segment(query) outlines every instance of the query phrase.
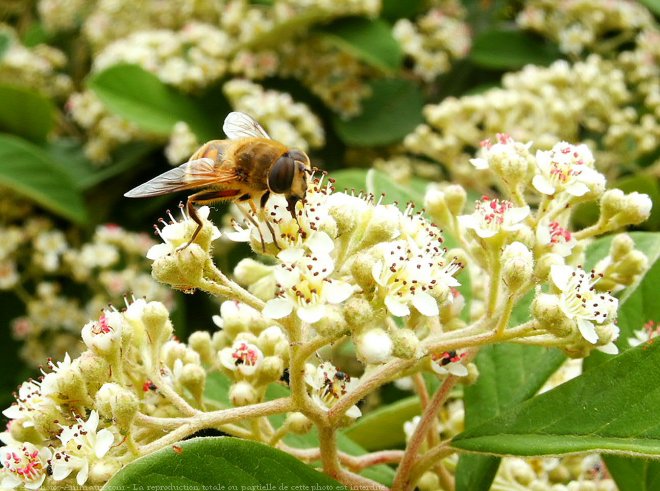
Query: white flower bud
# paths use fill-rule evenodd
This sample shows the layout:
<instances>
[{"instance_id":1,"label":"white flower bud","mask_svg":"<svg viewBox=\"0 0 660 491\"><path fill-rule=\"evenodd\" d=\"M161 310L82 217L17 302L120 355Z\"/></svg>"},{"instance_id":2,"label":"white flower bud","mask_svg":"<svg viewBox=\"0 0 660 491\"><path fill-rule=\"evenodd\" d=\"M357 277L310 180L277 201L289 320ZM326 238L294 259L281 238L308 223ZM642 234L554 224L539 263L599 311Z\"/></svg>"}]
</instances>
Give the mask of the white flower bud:
<instances>
[{"instance_id":1,"label":"white flower bud","mask_svg":"<svg viewBox=\"0 0 660 491\"><path fill-rule=\"evenodd\" d=\"M393 342L393 355L400 358L410 359L418 356L420 342L416 334L410 329L403 328L394 330L391 334L391 338Z\"/></svg>"},{"instance_id":2,"label":"white flower bud","mask_svg":"<svg viewBox=\"0 0 660 491\"><path fill-rule=\"evenodd\" d=\"M532 252L526 246L519 242L513 242L505 247L501 257L502 265L502 279L511 292L515 292L529 283L532 277L534 265Z\"/></svg>"},{"instance_id":3,"label":"white flower bud","mask_svg":"<svg viewBox=\"0 0 660 491\"><path fill-rule=\"evenodd\" d=\"M265 385L272 382L278 381L282 376L284 369L284 362L282 358L278 356L266 356L263 360L259 368L258 375L259 373L259 384Z\"/></svg>"},{"instance_id":4,"label":"white flower bud","mask_svg":"<svg viewBox=\"0 0 660 491\"><path fill-rule=\"evenodd\" d=\"M231 386L229 393L229 398L234 406L244 406L257 403L257 394L253 386L249 383L245 381L239 381Z\"/></svg>"},{"instance_id":5,"label":"white flower bud","mask_svg":"<svg viewBox=\"0 0 660 491\"><path fill-rule=\"evenodd\" d=\"M541 281L545 281L548 277L551 269L553 265L562 265L565 263L564 259L561 255L554 253L547 253L539 257L536 264L535 273L536 277L540 279Z\"/></svg>"},{"instance_id":6,"label":"white flower bud","mask_svg":"<svg viewBox=\"0 0 660 491\"><path fill-rule=\"evenodd\" d=\"M399 221L401 214L399 210L393 205L383 205L374 207L372 215L367 225L361 242L359 247L367 248L378 243L392 240L400 234L400 228Z\"/></svg>"},{"instance_id":7,"label":"white flower bud","mask_svg":"<svg viewBox=\"0 0 660 491\"><path fill-rule=\"evenodd\" d=\"M391 339L387 332L379 328L371 329L362 334L358 337L356 345L357 356L364 364L380 364L385 362L391 357L393 349L393 344Z\"/></svg>"},{"instance_id":8,"label":"white flower bud","mask_svg":"<svg viewBox=\"0 0 660 491\"><path fill-rule=\"evenodd\" d=\"M250 258L247 258L240 261L236 266L234 270L234 277L238 283L245 286L254 284L255 283L262 278L271 274L273 270L273 266L269 266Z\"/></svg>"},{"instance_id":9,"label":"white flower bud","mask_svg":"<svg viewBox=\"0 0 660 491\"><path fill-rule=\"evenodd\" d=\"M348 331L349 329L343 311L340 307L327 305L325 311L325 316L314 324L314 328L320 335L330 337L338 336Z\"/></svg>"},{"instance_id":10,"label":"white flower bud","mask_svg":"<svg viewBox=\"0 0 660 491\"><path fill-rule=\"evenodd\" d=\"M649 218L652 206L652 202L648 195L635 192L625 195L619 188L606 191L601 198L600 205L600 221L607 224L610 229L614 229L630 225L635 225L641 223Z\"/></svg>"},{"instance_id":11,"label":"white flower bud","mask_svg":"<svg viewBox=\"0 0 660 491\"><path fill-rule=\"evenodd\" d=\"M538 321L542 328L559 337L564 337L570 335L574 330L574 323L566 317L561 307L559 299L557 295L547 294L542 293L537 295L532 304L531 309L533 317Z\"/></svg>"},{"instance_id":12,"label":"white flower bud","mask_svg":"<svg viewBox=\"0 0 660 491\"><path fill-rule=\"evenodd\" d=\"M379 260L372 254L367 251L359 253L351 264L351 273L356 283L366 292L373 290L375 283L372 273L373 265Z\"/></svg>"},{"instance_id":13,"label":"white flower bud","mask_svg":"<svg viewBox=\"0 0 660 491\"><path fill-rule=\"evenodd\" d=\"M353 296L344 303L344 315L349 326L354 330L358 330L374 321L374 310L370 302L361 296Z\"/></svg>"},{"instance_id":14,"label":"white flower bud","mask_svg":"<svg viewBox=\"0 0 660 491\"><path fill-rule=\"evenodd\" d=\"M428 471L424 473L419 480L416 485L420 491L436 491L443 488L440 484L439 479L436 473Z\"/></svg>"},{"instance_id":15,"label":"white flower bud","mask_svg":"<svg viewBox=\"0 0 660 491\"><path fill-rule=\"evenodd\" d=\"M204 272L204 265L209 258L208 252L205 252L198 244L194 243L184 249L173 253L158 257L151 265L151 275L157 280L185 293L193 290L198 287Z\"/></svg>"},{"instance_id":16,"label":"white flower bud","mask_svg":"<svg viewBox=\"0 0 660 491\"><path fill-rule=\"evenodd\" d=\"M215 352L212 345L210 332L204 331L196 331L189 336L188 343L189 346L200 355L200 358L204 364L209 365L213 364L215 357Z\"/></svg>"},{"instance_id":17,"label":"white flower bud","mask_svg":"<svg viewBox=\"0 0 660 491\"><path fill-rule=\"evenodd\" d=\"M166 307L161 302L149 302L144 308L142 319L150 341L156 346L159 346L171 337L173 332L173 328L169 318L169 313Z\"/></svg>"},{"instance_id":18,"label":"white flower bud","mask_svg":"<svg viewBox=\"0 0 660 491\"><path fill-rule=\"evenodd\" d=\"M282 344L287 345L288 343L286 336L280 327L276 326L270 326L261 332L257 338L257 343L264 354L276 354Z\"/></svg>"},{"instance_id":19,"label":"white flower bud","mask_svg":"<svg viewBox=\"0 0 660 491\"><path fill-rule=\"evenodd\" d=\"M305 434L312 430L313 424L305 415L299 412L294 412L288 414L284 423L290 432L296 434Z\"/></svg>"},{"instance_id":20,"label":"white flower bud","mask_svg":"<svg viewBox=\"0 0 660 491\"><path fill-rule=\"evenodd\" d=\"M106 460L97 461L92 465L89 471L89 481L93 483L105 483L121 468L122 464L117 460L104 459Z\"/></svg>"},{"instance_id":21,"label":"white flower bud","mask_svg":"<svg viewBox=\"0 0 660 491\"><path fill-rule=\"evenodd\" d=\"M206 371L200 366L193 363L188 363L184 365L178 378L178 382L190 392L195 400L199 402L202 401L206 380Z\"/></svg>"},{"instance_id":22,"label":"white flower bud","mask_svg":"<svg viewBox=\"0 0 660 491\"><path fill-rule=\"evenodd\" d=\"M101 416L107 419L112 419L117 426L123 431L128 430L139 408L139 402L134 393L123 387L115 383L105 383L97 393L95 398L96 408Z\"/></svg>"},{"instance_id":23,"label":"white flower bud","mask_svg":"<svg viewBox=\"0 0 660 491\"><path fill-rule=\"evenodd\" d=\"M615 236L612 241L610 250L610 254L615 262L621 259L627 254L633 250L635 245L631 237L627 234L622 233Z\"/></svg>"}]
</instances>

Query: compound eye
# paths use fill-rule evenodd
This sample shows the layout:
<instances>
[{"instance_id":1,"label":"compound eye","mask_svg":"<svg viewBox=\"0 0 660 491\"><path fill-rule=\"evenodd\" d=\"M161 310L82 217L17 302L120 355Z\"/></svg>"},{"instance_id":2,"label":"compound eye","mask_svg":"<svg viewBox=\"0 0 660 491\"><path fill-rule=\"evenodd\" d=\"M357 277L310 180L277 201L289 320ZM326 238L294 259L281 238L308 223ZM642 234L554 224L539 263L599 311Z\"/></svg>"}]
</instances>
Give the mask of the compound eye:
<instances>
[{"instance_id":1,"label":"compound eye","mask_svg":"<svg viewBox=\"0 0 660 491\"><path fill-rule=\"evenodd\" d=\"M271 169L268 178L268 185L271 191L275 193L282 194L286 193L290 191L294 176L296 167L293 159L289 155L284 155L277 160Z\"/></svg>"}]
</instances>

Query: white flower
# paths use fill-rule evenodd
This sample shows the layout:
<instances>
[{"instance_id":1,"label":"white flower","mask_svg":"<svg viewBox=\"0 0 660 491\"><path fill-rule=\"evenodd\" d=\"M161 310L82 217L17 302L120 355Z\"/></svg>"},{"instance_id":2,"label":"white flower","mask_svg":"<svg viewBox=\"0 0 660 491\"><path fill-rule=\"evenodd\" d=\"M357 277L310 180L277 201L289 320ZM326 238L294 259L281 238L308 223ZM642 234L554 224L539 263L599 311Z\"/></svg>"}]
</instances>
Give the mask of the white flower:
<instances>
[{"instance_id":1,"label":"white flower","mask_svg":"<svg viewBox=\"0 0 660 491\"><path fill-rule=\"evenodd\" d=\"M430 246L423 250L419 250L411 240L400 240L378 245L383 260L373 263L371 274L379 287L380 293L389 312L394 316L401 317L410 315L410 304L424 316L435 316L439 315L438 299L443 300L449 298L450 288L460 284L453 276L460 268L459 264L453 263L445 264L444 251L439 242L436 246Z\"/></svg>"},{"instance_id":2,"label":"white flower","mask_svg":"<svg viewBox=\"0 0 660 491\"><path fill-rule=\"evenodd\" d=\"M31 427L35 425L32 419L32 414L43 409L43 405L51 404L51 400L42 393L40 384L32 380L29 380L22 383L18 391L16 402L2 412L4 416L12 420L20 420L23 427Z\"/></svg>"},{"instance_id":3,"label":"white flower","mask_svg":"<svg viewBox=\"0 0 660 491\"><path fill-rule=\"evenodd\" d=\"M568 256L577 243L569 230L560 226L559 222L555 221L548 223L539 223L539 224L536 230L536 237L539 245L547 247L554 253L564 257Z\"/></svg>"},{"instance_id":4,"label":"white flower","mask_svg":"<svg viewBox=\"0 0 660 491\"><path fill-rule=\"evenodd\" d=\"M46 396L57 393L58 389L58 382L60 377L59 372L65 373L71 368L72 360L67 352L63 361L55 363L49 360L48 365L52 371L49 373L41 372L45 375L41 383L41 392L43 396Z\"/></svg>"},{"instance_id":5,"label":"white flower","mask_svg":"<svg viewBox=\"0 0 660 491\"><path fill-rule=\"evenodd\" d=\"M575 146L564 142L559 142L549 151L537 151L536 158L539 173L532 179L532 184L540 193L548 195L564 192L571 196L578 197L585 195L594 187L604 186L604 177L593 168L594 160L592 153L585 144Z\"/></svg>"},{"instance_id":6,"label":"white flower","mask_svg":"<svg viewBox=\"0 0 660 491\"><path fill-rule=\"evenodd\" d=\"M147 258L154 260L172 253L187 243L194 232L197 228L197 223L185 214L181 206L182 220L177 222L173 216L169 213L170 223L166 223L162 229L156 228L158 234L165 243L153 245L147 252ZM211 209L207 206L203 206L197 209L197 214L207 227L209 224L212 228L211 242L221 236L220 232L218 228L207 220Z\"/></svg>"},{"instance_id":7,"label":"white flower","mask_svg":"<svg viewBox=\"0 0 660 491\"><path fill-rule=\"evenodd\" d=\"M307 385L309 386L312 399L320 408L326 411L336 404L339 399L356 386L358 382L358 378L353 378L344 372L338 370L329 362L324 362L316 367L310 364L306 364L304 378ZM353 418L358 418L361 414L360 410L357 406L353 406L346 412L346 416Z\"/></svg>"},{"instance_id":8,"label":"white flower","mask_svg":"<svg viewBox=\"0 0 660 491\"><path fill-rule=\"evenodd\" d=\"M101 315L98 321L93 321L89 322L82 328L81 335L84 342L88 348L102 355L118 349L124 322L122 314L114 310L104 310Z\"/></svg>"},{"instance_id":9,"label":"white flower","mask_svg":"<svg viewBox=\"0 0 660 491\"><path fill-rule=\"evenodd\" d=\"M585 339L592 344L596 344L599 339L594 322L600 324L613 323L615 319L618 305L618 300L607 293L601 293L595 290L594 285L599 277L593 273L586 273L583 269L562 265L552 265L550 272L551 280L560 291L560 306L564 314L570 319L575 321L580 332Z\"/></svg>"},{"instance_id":10,"label":"white flower","mask_svg":"<svg viewBox=\"0 0 660 491\"><path fill-rule=\"evenodd\" d=\"M233 371L239 371L242 375L247 376L254 374L261 364L263 360L264 356L262 352L256 345L244 341L236 340L230 349L229 347L222 349L219 353L219 359L223 366Z\"/></svg>"},{"instance_id":11,"label":"white flower","mask_svg":"<svg viewBox=\"0 0 660 491\"><path fill-rule=\"evenodd\" d=\"M411 419L411 420L404 422L403 427L404 432L406 440L406 442L409 441L412 436L416 430L422 417L416 416Z\"/></svg>"},{"instance_id":12,"label":"white flower","mask_svg":"<svg viewBox=\"0 0 660 491\"><path fill-rule=\"evenodd\" d=\"M48 447L39 448L28 442L16 445L7 446L0 448L0 457L2 465L6 472L0 482L0 487L7 489L13 489L21 485L28 489L32 490L39 489L46 478L48 462L52 454Z\"/></svg>"},{"instance_id":13,"label":"white flower","mask_svg":"<svg viewBox=\"0 0 660 491\"><path fill-rule=\"evenodd\" d=\"M652 342L660 333L660 324L658 324L653 321L650 321L645 324L641 330L637 330L633 332L634 336L628 339L628 344L633 347L639 346L639 345Z\"/></svg>"},{"instance_id":14,"label":"white flower","mask_svg":"<svg viewBox=\"0 0 660 491\"><path fill-rule=\"evenodd\" d=\"M459 377L463 377L468 375L468 368L462 363L462 359L466 357L466 353L459 354L455 351L448 351L431 355L431 366L434 372L440 375L445 375L450 374Z\"/></svg>"},{"instance_id":15,"label":"white flower","mask_svg":"<svg viewBox=\"0 0 660 491\"><path fill-rule=\"evenodd\" d=\"M522 144L516 141L508 134L498 133L496 136L498 142L494 143L487 139L480 143L481 149L479 153L480 157L476 158L470 159L470 163L480 170L488 169L493 161L499 161L508 162L507 168L514 168L523 171L527 166L527 161L524 154L526 154L532 143Z\"/></svg>"},{"instance_id":16,"label":"white flower","mask_svg":"<svg viewBox=\"0 0 660 491\"><path fill-rule=\"evenodd\" d=\"M459 216L458 218L463 227L474 230L477 236L483 239L490 238L502 232L510 232L518 230L531 211L528 207L514 207L512 202L504 200L492 199L485 196L481 200L476 202L474 214Z\"/></svg>"},{"instance_id":17,"label":"white flower","mask_svg":"<svg viewBox=\"0 0 660 491\"><path fill-rule=\"evenodd\" d=\"M77 423L66 427L62 427L62 431L58 437L63 447L55 453L51 462L53 475L53 479L57 481L65 479L72 471L77 470L76 481L81 487L88 479L90 465L101 459L108 453L114 442L114 434L106 428L97 432L99 417L97 411L91 411L87 422L78 417Z\"/></svg>"},{"instance_id":18,"label":"white flower","mask_svg":"<svg viewBox=\"0 0 660 491\"><path fill-rule=\"evenodd\" d=\"M326 310L326 304L338 304L349 298L353 292L353 286L347 282L329 278L334 269L334 261L329 255L325 254L314 255L306 254L300 249L291 249L280 252L279 258L292 262L288 264L283 262L275 271L275 275L280 291L277 298L268 301L262 313L268 318L275 319L286 317L295 310L296 314L302 321L313 324L322 318Z\"/></svg>"}]
</instances>

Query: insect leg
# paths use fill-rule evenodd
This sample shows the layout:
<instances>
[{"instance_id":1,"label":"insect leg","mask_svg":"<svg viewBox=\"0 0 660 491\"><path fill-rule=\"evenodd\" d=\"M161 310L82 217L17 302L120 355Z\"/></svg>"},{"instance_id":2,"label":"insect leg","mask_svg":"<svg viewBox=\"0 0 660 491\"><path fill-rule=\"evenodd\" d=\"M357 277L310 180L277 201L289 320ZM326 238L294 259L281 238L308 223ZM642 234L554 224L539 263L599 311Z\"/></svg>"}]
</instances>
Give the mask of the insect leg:
<instances>
[{"instance_id":1,"label":"insect leg","mask_svg":"<svg viewBox=\"0 0 660 491\"><path fill-rule=\"evenodd\" d=\"M203 227L203 223L197 212L195 205L200 205L211 204L234 198L239 192L238 190L223 190L219 191L216 190L212 191L202 191L189 196L186 205L189 217L198 225L190 239L187 243L177 249L177 251L187 248L195 239Z\"/></svg>"},{"instance_id":2,"label":"insect leg","mask_svg":"<svg viewBox=\"0 0 660 491\"><path fill-rule=\"evenodd\" d=\"M258 223L250 213L237 204L238 208L247 220L251 222L255 227L259 233L262 247L262 251L264 254L266 250L264 238ZM254 204L251 199L247 199L248 202L256 215L256 209L254 208Z\"/></svg>"},{"instance_id":3,"label":"insect leg","mask_svg":"<svg viewBox=\"0 0 660 491\"><path fill-rule=\"evenodd\" d=\"M275 246L280 250L282 250L277 240L275 232L270 222L269 218L265 212L265 207L271 192L267 191L261 196L260 201L261 215L266 224L273 239Z\"/></svg>"}]
</instances>

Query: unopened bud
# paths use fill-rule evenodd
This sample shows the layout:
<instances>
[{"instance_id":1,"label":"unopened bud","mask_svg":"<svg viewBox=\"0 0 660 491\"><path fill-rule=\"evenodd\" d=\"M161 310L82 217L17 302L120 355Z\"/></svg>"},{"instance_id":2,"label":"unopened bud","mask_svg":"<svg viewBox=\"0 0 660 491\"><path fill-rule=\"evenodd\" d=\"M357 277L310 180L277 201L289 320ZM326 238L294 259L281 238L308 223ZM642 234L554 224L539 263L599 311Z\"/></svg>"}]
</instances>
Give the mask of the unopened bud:
<instances>
[{"instance_id":1,"label":"unopened bud","mask_svg":"<svg viewBox=\"0 0 660 491\"><path fill-rule=\"evenodd\" d=\"M303 414L299 412L294 412L288 414L284 423L290 432L296 434L305 434L309 432L313 427L313 423Z\"/></svg>"},{"instance_id":2,"label":"unopened bud","mask_svg":"<svg viewBox=\"0 0 660 491\"><path fill-rule=\"evenodd\" d=\"M627 254L633 250L635 245L631 237L627 234L622 233L616 235L613 239L611 245L610 251L610 255L615 262L623 258Z\"/></svg>"},{"instance_id":3,"label":"unopened bud","mask_svg":"<svg viewBox=\"0 0 660 491\"><path fill-rule=\"evenodd\" d=\"M193 363L186 363L183 367L179 376L178 380L192 395L195 400L201 403L204 392L206 380L206 371L200 366Z\"/></svg>"},{"instance_id":4,"label":"unopened bud","mask_svg":"<svg viewBox=\"0 0 660 491\"><path fill-rule=\"evenodd\" d=\"M374 207L371 218L366 227L360 246L363 248L367 248L384 241L390 241L400 234L399 220L400 214L394 205L383 205Z\"/></svg>"},{"instance_id":5,"label":"unopened bud","mask_svg":"<svg viewBox=\"0 0 660 491\"><path fill-rule=\"evenodd\" d=\"M542 328L558 337L564 337L570 335L574 330L574 323L566 317L560 305L560 301L557 295L547 294L542 293L537 295L532 304L531 308L533 317L537 320Z\"/></svg>"},{"instance_id":6,"label":"unopened bud","mask_svg":"<svg viewBox=\"0 0 660 491\"><path fill-rule=\"evenodd\" d=\"M374 310L370 302L361 296L356 295L349 298L344 305L344 315L349 326L354 330L358 330L374 321Z\"/></svg>"},{"instance_id":7,"label":"unopened bud","mask_svg":"<svg viewBox=\"0 0 660 491\"><path fill-rule=\"evenodd\" d=\"M204 266L209 256L197 243L192 243L186 248L158 258L152 263L152 276L159 282L171 285L174 288L186 292L188 292L198 287L203 275Z\"/></svg>"},{"instance_id":8,"label":"unopened bud","mask_svg":"<svg viewBox=\"0 0 660 491\"><path fill-rule=\"evenodd\" d=\"M95 398L96 408L101 416L107 419L112 419L115 424L123 431L128 430L139 408L139 402L134 393L123 387L115 383L105 383L97 393Z\"/></svg>"},{"instance_id":9,"label":"unopened bud","mask_svg":"<svg viewBox=\"0 0 660 491\"><path fill-rule=\"evenodd\" d=\"M234 276L237 282L243 286L252 285L262 278L271 274L273 270L273 266L269 266L250 258L247 258L240 261L236 266L234 270Z\"/></svg>"},{"instance_id":10,"label":"unopened bud","mask_svg":"<svg viewBox=\"0 0 660 491\"><path fill-rule=\"evenodd\" d=\"M338 336L348 331L349 327L348 326L342 310L344 310L336 306L328 306L325 311L325 316L314 324L314 328L321 336L332 337Z\"/></svg>"},{"instance_id":11,"label":"unopened bud","mask_svg":"<svg viewBox=\"0 0 660 491\"><path fill-rule=\"evenodd\" d=\"M358 337L356 345L357 357L364 363L368 365L373 364L380 364L384 363L391 357L393 350L393 342L387 332L379 328L375 328L365 332Z\"/></svg>"},{"instance_id":12,"label":"unopened bud","mask_svg":"<svg viewBox=\"0 0 660 491\"><path fill-rule=\"evenodd\" d=\"M142 319L150 341L157 347L170 338L173 332L173 328L169 319L169 313L166 307L161 302L149 302L144 308Z\"/></svg>"},{"instance_id":13,"label":"unopened bud","mask_svg":"<svg viewBox=\"0 0 660 491\"><path fill-rule=\"evenodd\" d=\"M511 292L515 292L529 283L532 277L534 264L533 259L533 254L526 246L519 242L513 242L505 247L501 257L502 265L502 279Z\"/></svg>"},{"instance_id":14,"label":"unopened bud","mask_svg":"<svg viewBox=\"0 0 660 491\"><path fill-rule=\"evenodd\" d=\"M215 358L215 352L212 345L210 332L205 331L196 331L191 334L188 340L189 347L199 354L201 361L206 365L212 365Z\"/></svg>"},{"instance_id":15,"label":"unopened bud","mask_svg":"<svg viewBox=\"0 0 660 491\"><path fill-rule=\"evenodd\" d=\"M257 394L253 386L249 383L245 381L239 381L231 386L229 393L229 398L234 406L244 406L254 404L257 402Z\"/></svg>"},{"instance_id":16,"label":"unopened bud","mask_svg":"<svg viewBox=\"0 0 660 491\"><path fill-rule=\"evenodd\" d=\"M403 328L401 329L392 330L391 337L393 344L393 355L400 358L410 359L418 356L420 342L416 334L410 329Z\"/></svg>"},{"instance_id":17,"label":"unopened bud","mask_svg":"<svg viewBox=\"0 0 660 491\"><path fill-rule=\"evenodd\" d=\"M614 229L630 225L635 225L644 222L649 218L652 206L652 202L648 195L635 192L625 195L620 189L612 189L603 194L600 201L600 221L608 225L609 229Z\"/></svg>"},{"instance_id":18,"label":"unopened bud","mask_svg":"<svg viewBox=\"0 0 660 491\"><path fill-rule=\"evenodd\" d=\"M373 264L378 260L374 256L367 251L358 253L351 265L351 273L356 283L366 292L373 290L375 283L372 273Z\"/></svg>"},{"instance_id":19,"label":"unopened bud","mask_svg":"<svg viewBox=\"0 0 660 491\"><path fill-rule=\"evenodd\" d=\"M280 356L266 356L263 360L259 368L259 384L266 384L277 381L281 378L284 370L284 362Z\"/></svg>"}]
</instances>

